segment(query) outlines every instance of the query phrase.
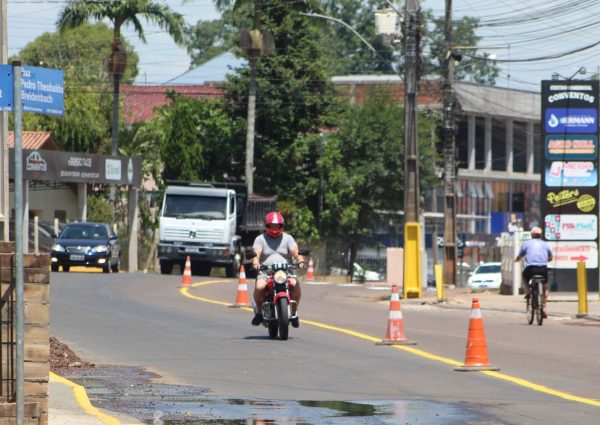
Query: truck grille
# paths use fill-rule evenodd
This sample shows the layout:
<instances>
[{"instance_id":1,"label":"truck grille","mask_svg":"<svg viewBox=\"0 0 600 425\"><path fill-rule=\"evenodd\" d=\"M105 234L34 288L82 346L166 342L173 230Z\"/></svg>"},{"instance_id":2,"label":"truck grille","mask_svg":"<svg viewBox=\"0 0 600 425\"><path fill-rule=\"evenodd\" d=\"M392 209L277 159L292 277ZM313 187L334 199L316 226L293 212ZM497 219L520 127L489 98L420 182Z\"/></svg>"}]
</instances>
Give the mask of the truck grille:
<instances>
[{"instance_id":1,"label":"truck grille","mask_svg":"<svg viewBox=\"0 0 600 425\"><path fill-rule=\"evenodd\" d=\"M223 230L207 230L199 229L195 230L183 229L165 229L165 238L168 240L178 240L180 241L185 240L191 242L197 241L214 242L221 242L223 235Z\"/></svg>"}]
</instances>

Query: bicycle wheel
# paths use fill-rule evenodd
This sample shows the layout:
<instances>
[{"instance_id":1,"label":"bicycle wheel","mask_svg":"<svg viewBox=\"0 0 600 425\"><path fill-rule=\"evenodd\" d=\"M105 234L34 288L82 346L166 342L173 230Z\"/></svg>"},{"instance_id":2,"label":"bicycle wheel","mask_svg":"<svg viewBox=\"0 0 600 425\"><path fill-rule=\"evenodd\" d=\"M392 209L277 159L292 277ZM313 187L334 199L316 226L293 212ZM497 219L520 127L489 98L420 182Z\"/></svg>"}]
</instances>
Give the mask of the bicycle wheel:
<instances>
[{"instance_id":1,"label":"bicycle wheel","mask_svg":"<svg viewBox=\"0 0 600 425\"><path fill-rule=\"evenodd\" d=\"M526 304L527 308L526 311L528 324L532 324L534 320L534 315L535 307L534 309L535 301L535 291L531 285L530 286L530 294L529 298L526 299Z\"/></svg>"},{"instance_id":2,"label":"bicycle wheel","mask_svg":"<svg viewBox=\"0 0 600 425\"><path fill-rule=\"evenodd\" d=\"M541 326L543 322L544 316L543 318L544 296L543 285L539 280L536 284L537 292L536 296L537 304L536 314L537 324Z\"/></svg>"}]
</instances>

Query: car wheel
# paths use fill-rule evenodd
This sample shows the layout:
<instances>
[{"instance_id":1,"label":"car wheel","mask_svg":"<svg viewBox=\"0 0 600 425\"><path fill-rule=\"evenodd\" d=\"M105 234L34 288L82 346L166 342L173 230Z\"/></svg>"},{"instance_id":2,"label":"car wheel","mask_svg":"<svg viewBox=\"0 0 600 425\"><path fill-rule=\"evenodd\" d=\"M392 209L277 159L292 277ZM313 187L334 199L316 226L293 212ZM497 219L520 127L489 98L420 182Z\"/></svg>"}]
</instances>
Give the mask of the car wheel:
<instances>
[{"instance_id":1,"label":"car wheel","mask_svg":"<svg viewBox=\"0 0 600 425\"><path fill-rule=\"evenodd\" d=\"M51 271L54 272L58 272L59 270L59 265L57 264L52 264L51 267Z\"/></svg>"},{"instance_id":2,"label":"car wheel","mask_svg":"<svg viewBox=\"0 0 600 425\"><path fill-rule=\"evenodd\" d=\"M110 271L110 263L106 263L102 268L103 273L109 273Z\"/></svg>"},{"instance_id":3,"label":"car wheel","mask_svg":"<svg viewBox=\"0 0 600 425\"><path fill-rule=\"evenodd\" d=\"M68 265L64 265L62 266L63 272L69 272L70 270L70 266Z\"/></svg>"}]
</instances>

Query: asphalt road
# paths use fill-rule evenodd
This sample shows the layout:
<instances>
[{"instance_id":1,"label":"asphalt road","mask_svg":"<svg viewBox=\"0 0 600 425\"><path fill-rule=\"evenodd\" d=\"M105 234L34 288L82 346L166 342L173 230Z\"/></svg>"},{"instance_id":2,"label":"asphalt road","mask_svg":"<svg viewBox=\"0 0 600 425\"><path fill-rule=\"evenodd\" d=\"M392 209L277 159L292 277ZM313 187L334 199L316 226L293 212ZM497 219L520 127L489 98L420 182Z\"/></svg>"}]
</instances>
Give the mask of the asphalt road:
<instances>
[{"instance_id":1,"label":"asphalt road","mask_svg":"<svg viewBox=\"0 0 600 425\"><path fill-rule=\"evenodd\" d=\"M519 424L587 424L600 422L600 327L570 325L567 321L547 320L542 327L525 325L524 314L482 311L491 363L501 368L501 372L457 372L452 369L464 360L469 317L468 312L425 305L403 305L404 321L408 338L417 341L418 345L406 348L378 346L372 342L385 336L389 304L389 291L373 291L358 287L326 285L304 285L301 307L302 328L290 330L289 341L269 340L265 327L250 327L251 312L224 306L235 301L238 281L212 278L211 283L190 288L182 293L179 286L182 277L138 274L51 273L51 333L71 346L85 359L102 364L144 366L160 374L165 381L188 384L208 389L211 395L230 397L287 400L377 400L432 403L436 406L458 406L465 417L473 418L470 423ZM209 279L194 277L193 282L198 283Z\"/></svg>"}]
</instances>

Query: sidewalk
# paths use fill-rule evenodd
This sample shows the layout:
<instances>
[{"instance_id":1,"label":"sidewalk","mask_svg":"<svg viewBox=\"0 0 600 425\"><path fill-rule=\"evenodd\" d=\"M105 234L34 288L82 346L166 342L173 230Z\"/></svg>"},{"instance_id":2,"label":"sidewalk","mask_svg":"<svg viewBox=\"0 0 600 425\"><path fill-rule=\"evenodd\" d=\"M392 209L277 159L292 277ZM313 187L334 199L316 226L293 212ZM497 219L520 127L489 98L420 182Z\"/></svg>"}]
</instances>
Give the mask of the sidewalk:
<instances>
[{"instance_id":1,"label":"sidewalk","mask_svg":"<svg viewBox=\"0 0 600 425\"><path fill-rule=\"evenodd\" d=\"M49 380L49 406L48 419L49 425L142 425L137 420L117 413L104 411L91 405L84 388L69 380L51 373Z\"/></svg>"},{"instance_id":2,"label":"sidewalk","mask_svg":"<svg viewBox=\"0 0 600 425\"><path fill-rule=\"evenodd\" d=\"M435 305L441 308L470 309L474 297L479 298L481 309L519 313L524 312L525 304L523 295L502 295L495 291L472 292L467 288L445 289L445 301L439 303L435 290L425 291L421 299L402 299L403 304L422 304ZM600 298L597 292L587 294L587 315L583 317L578 317L579 309L578 296L576 292L550 292L547 307L549 317L579 318L586 320L600 321Z\"/></svg>"}]
</instances>

